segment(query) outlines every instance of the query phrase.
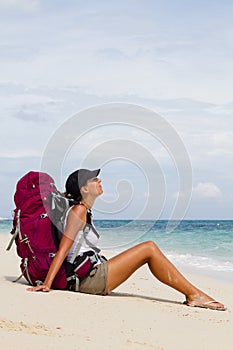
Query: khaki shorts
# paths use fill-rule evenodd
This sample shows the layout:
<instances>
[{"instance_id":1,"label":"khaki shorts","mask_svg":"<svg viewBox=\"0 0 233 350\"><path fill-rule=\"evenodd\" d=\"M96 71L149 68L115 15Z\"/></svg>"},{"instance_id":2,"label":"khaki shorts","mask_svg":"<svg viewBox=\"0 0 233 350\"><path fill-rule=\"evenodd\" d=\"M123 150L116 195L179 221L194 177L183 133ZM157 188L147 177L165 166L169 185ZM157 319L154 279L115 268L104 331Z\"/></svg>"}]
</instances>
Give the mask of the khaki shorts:
<instances>
[{"instance_id":1,"label":"khaki shorts","mask_svg":"<svg viewBox=\"0 0 233 350\"><path fill-rule=\"evenodd\" d=\"M106 295L107 280L108 272L108 265L107 261L102 263L95 266L89 274L89 275L82 280L81 281L79 287L79 292L91 294L102 295Z\"/></svg>"}]
</instances>

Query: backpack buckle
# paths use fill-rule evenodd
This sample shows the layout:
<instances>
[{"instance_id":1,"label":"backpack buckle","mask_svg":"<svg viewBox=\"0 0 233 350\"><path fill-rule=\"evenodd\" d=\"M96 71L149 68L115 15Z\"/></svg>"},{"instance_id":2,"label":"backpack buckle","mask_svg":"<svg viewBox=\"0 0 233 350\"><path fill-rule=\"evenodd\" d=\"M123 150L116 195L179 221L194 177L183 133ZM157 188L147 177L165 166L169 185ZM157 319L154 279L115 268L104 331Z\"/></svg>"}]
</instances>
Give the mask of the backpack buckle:
<instances>
[{"instance_id":1,"label":"backpack buckle","mask_svg":"<svg viewBox=\"0 0 233 350\"><path fill-rule=\"evenodd\" d=\"M44 218L48 217L48 214L46 213L44 213L40 215L40 218L44 219Z\"/></svg>"}]
</instances>

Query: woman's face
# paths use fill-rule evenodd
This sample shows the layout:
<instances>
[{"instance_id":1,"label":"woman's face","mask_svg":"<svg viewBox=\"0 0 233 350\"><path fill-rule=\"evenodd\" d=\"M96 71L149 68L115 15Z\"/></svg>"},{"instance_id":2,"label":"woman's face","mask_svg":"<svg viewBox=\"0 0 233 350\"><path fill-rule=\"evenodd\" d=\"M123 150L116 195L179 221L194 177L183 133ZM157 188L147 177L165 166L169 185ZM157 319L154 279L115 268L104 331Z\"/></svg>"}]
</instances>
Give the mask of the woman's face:
<instances>
[{"instance_id":1,"label":"woman's face","mask_svg":"<svg viewBox=\"0 0 233 350\"><path fill-rule=\"evenodd\" d=\"M101 179L96 177L88 180L86 185L89 192L89 193L94 195L97 196L101 195L103 193L103 189L101 183Z\"/></svg>"}]
</instances>

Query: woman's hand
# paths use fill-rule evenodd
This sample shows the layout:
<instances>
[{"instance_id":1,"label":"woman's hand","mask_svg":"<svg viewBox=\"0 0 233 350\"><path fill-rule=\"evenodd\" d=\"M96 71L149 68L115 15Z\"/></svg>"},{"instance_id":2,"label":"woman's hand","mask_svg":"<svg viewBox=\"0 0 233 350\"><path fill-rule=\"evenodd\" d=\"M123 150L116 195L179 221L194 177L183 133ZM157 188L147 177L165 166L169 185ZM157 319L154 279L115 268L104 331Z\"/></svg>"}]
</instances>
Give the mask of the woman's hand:
<instances>
[{"instance_id":1,"label":"woman's hand","mask_svg":"<svg viewBox=\"0 0 233 350\"><path fill-rule=\"evenodd\" d=\"M47 285L43 284L44 285L41 285L33 287L27 288L27 291L35 292L40 291L45 292L49 292L50 290L50 289Z\"/></svg>"}]
</instances>

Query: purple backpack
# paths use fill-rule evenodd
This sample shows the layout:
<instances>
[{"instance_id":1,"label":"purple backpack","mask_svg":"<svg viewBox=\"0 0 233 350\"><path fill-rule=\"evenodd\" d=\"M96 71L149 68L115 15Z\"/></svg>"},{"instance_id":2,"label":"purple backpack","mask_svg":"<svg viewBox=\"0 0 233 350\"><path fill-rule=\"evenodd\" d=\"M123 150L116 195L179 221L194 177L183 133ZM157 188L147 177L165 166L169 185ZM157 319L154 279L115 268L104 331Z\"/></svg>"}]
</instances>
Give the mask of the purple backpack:
<instances>
[{"instance_id":1,"label":"purple backpack","mask_svg":"<svg viewBox=\"0 0 233 350\"><path fill-rule=\"evenodd\" d=\"M13 227L11 233L13 236L7 250L11 248L14 240L17 248L17 253L21 259L20 267L23 274L17 280L24 276L31 285L39 285L44 281L52 261L57 251L57 247L58 237L54 237L54 226L51 221L51 197L59 193L61 195L57 190L52 177L45 173L31 171L25 175L18 181L14 198L16 209L14 210ZM66 272L64 266L62 265L52 284L52 288L57 289L66 289L67 285L67 281Z\"/></svg>"}]
</instances>

